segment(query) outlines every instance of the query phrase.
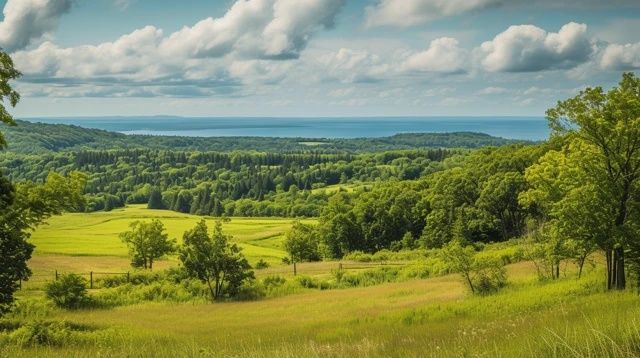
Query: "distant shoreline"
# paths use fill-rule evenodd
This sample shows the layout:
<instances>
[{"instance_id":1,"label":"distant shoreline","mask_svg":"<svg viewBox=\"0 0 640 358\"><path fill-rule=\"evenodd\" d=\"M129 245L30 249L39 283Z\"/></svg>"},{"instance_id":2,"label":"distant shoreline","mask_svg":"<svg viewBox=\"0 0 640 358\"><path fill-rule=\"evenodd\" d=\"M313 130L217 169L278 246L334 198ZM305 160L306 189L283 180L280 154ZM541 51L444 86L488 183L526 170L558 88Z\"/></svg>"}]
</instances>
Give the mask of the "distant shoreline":
<instances>
[{"instance_id":1,"label":"distant shoreline","mask_svg":"<svg viewBox=\"0 0 640 358\"><path fill-rule=\"evenodd\" d=\"M462 116L396 117L185 117L163 116L115 116L113 117L68 117L24 118L31 122L74 125L82 127L136 135L199 137L268 137L291 138L332 138L336 139L367 138L380 138L405 133L442 133L465 132L485 133L493 136L511 139L536 141L548 139L549 133L546 120L542 117L516 116L511 117L505 116L486 117Z\"/></svg>"}]
</instances>

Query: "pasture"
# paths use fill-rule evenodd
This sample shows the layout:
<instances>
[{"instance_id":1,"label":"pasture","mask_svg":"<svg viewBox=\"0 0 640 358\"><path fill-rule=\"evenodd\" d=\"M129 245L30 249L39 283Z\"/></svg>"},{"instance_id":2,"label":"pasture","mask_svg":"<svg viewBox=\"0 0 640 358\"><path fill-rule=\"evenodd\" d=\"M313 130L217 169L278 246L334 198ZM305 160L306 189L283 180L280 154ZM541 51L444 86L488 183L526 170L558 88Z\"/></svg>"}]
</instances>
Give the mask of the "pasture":
<instances>
[{"instance_id":1,"label":"pasture","mask_svg":"<svg viewBox=\"0 0 640 358\"><path fill-rule=\"evenodd\" d=\"M63 344L17 346L1 342L8 337L0 333L0 356L23 357L96 356L183 357L249 356L254 357L434 356L513 357L634 356L640 353L640 328L636 320L626 321L622 317L639 317L638 296L632 292L610 293L604 291L602 269L589 269L579 281L570 265L560 280L540 282L530 261L508 265L509 286L497 294L489 296L472 296L456 275L410 280L357 288L324 290L303 288L284 295L246 302L209 303L198 301L185 303L147 302L110 308L69 311L56 308L44 300L38 289L20 291L18 309L8 318L28 322L63 322L71 328L57 337ZM37 229L31 240L38 247L30 264L36 274L50 274L53 269L72 272L95 270L130 270L126 248L117 237L134 220L162 219L172 237L180 238L183 231L192 227L200 217L166 211L148 210L140 206L131 206L125 209L89 214L68 214L52 218L48 224ZM282 249L283 233L291 226L291 219L241 218L224 224L225 232L232 234L252 262L262 258L273 264L271 268L256 271L259 276L287 271L281 260L286 254ZM321 262L299 265L303 273L328 276L337 262ZM158 269L178 264L174 257L159 263ZM213 218L206 218L213 225Z\"/></svg>"},{"instance_id":2,"label":"pasture","mask_svg":"<svg viewBox=\"0 0 640 358\"><path fill-rule=\"evenodd\" d=\"M146 205L133 205L108 212L80 213L70 213L54 217L36 229L30 240L36 247L30 266L34 273L33 282L52 278L55 271L64 272L115 271L122 272L131 270L126 245L119 239L119 233L129 230L129 224L136 220L160 219L165 226L170 238L174 238L180 243L184 232L194 227L202 217L169 211L146 209ZM294 219L264 218L233 218L222 225L225 233L233 236L233 241L239 244L251 265L261 259L273 266L280 267L276 271L286 271L281 259L287 255L282 246L285 232L291 227ZM174 266L178 263L174 256L158 261L156 268L160 269ZM211 229L216 219L212 217L204 217ZM314 220L301 220L308 223Z\"/></svg>"}]
</instances>

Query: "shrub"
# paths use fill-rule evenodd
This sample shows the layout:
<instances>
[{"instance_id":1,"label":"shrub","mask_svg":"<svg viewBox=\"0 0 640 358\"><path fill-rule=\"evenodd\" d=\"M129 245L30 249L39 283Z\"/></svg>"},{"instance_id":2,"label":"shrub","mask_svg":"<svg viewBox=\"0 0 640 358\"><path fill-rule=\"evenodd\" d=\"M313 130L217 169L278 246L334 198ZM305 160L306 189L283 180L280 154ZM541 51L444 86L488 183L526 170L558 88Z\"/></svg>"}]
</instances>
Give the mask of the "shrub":
<instances>
[{"instance_id":1,"label":"shrub","mask_svg":"<svg viewBox=\"0 0 640 358\"><path fill-rule=\"evenodd\" d=\"M264 269L269 267L269 265L265 260L261 259L256 263L255 268L258 269Z\"/></svg>"},{"instance_id":2,"label":"shrub","mask_svg":"<svg viewBox=\"0 0 640 358\"><path fill-rule=\"evenodd\" d=\"M476 269L475 274L472 279L473 284L475 289L475 293L482 295L487 295L495 292L507 285L507 273L501 260L494 260L480 259L476 258Z\"/></svg>"},{"instance_id":3,"label":"shrub","mask_svg":"<svg viewBox=\"0 0 640 358\"><path fill-rule=\"evenodd\" d=\"M53 301L56 306L68 309L77 309L87 305L91 302L87 292L86 280L80 276L75 274L67 274L69 275L64 275L58 280L47 284L45 288L46 296Z\"/></svg>"},{"instance_id":4,"label":"shrub","mask_svg":"<svg viewBox=\"0 0 640 358\"><path fill-rule=\"evenodd\" d=\"M282 286L286 283L286 279L283 277L278 275L274 275L272 276L268 276L264 278L262 282L264 286L268 289Z\"/></svg>"},{"instance_id":5,"label":"shrub","mask_svg":"<svg viewBox=\"0 0 640 358\"><path fill-rule=\"evenodd\" d=\"M19 345L24 347L43 346L62 346L69 338L71 330L65 322L53 322L36 321L25 324L11 333L11 339Z\"/></svg>"}]
</instances>

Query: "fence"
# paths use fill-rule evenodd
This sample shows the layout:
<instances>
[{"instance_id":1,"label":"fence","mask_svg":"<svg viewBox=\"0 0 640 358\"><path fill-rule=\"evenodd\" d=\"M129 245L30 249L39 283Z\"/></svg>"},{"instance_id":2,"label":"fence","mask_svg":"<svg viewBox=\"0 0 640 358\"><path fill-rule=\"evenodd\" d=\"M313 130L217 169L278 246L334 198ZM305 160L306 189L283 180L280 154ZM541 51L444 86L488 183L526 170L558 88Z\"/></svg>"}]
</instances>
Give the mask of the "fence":
<instances>
[{"instance_id":1,"label":"fence","mask_svg":"<svg viewBox=\"0 0 640 358\"><path fill-rule=\"evenodd\" d=\"M73 272L60 272L57 270L49 274L35 274L31 276L28 281L19 281L19 289L23 289L23 285L27 285L32 289L42 288L47 283L58 280L65 274L70 274ZM87 273L72 273L85 278L86 278L89 284L90 289L98 288L99 278L118 276L125 276L128 283L131 277L130 272L105 272L91 271Z\"/></svg>"},{"instance_id":2,"label":"fence","mask_svg":"<svg viewBox=\"0 0 640 358\"><path fill-rule=\"evenodd\" d=\"M407 262L356 262L352 261L344 262L321 262L309 263L298 263L296 268L297 274L316 274L329 273L335 270L362 270L383 267L397 267L406 266ZM293 265L291 265L262 269L256 271L266 274L289 274L293 273Z\"/></svg>"}]
</instances>

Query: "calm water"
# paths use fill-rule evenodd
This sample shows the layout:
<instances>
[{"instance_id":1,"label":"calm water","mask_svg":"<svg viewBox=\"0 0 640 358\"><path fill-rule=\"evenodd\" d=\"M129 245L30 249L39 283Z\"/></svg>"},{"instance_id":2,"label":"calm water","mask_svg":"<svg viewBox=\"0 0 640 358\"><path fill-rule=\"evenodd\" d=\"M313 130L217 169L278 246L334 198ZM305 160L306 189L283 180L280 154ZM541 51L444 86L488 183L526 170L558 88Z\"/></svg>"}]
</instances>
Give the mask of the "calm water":
<instances>
[{"instance_id":1,"label":"calm water","mask_svg":"<svg viewBox=\"0 0 640 358\"><path fill-rule=\"evenodd\" d=\"M225 136L301 137L308 138L339 138L382 137L402 133L435 132L455 132L464 131L485 133L495 136L513 139L540 140L548 138L549 132L545 119L540 117L386 117L364 118L231 118L227 117L205 118L165 117L113 117L87 118L76 117L72 118L32 118L27 120L36 122L69 124L130 134L177 136L197 136L202 137Z\"/></svg>"}]
</instances>

